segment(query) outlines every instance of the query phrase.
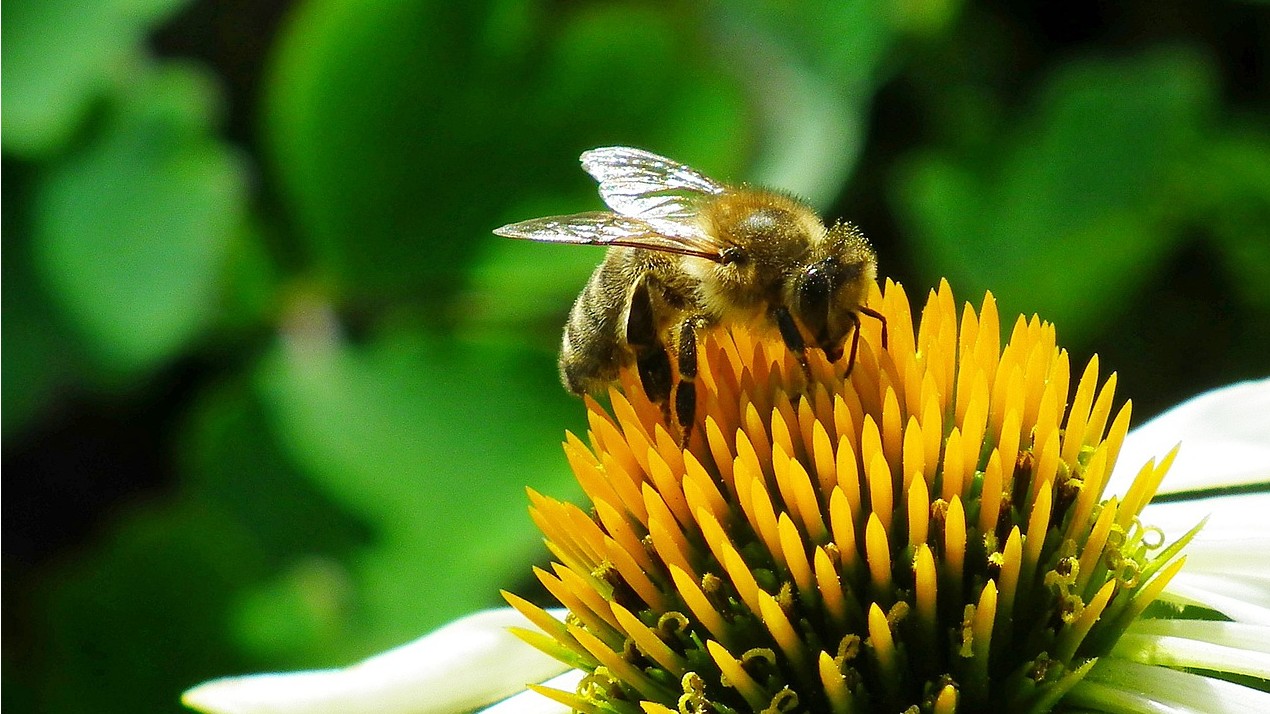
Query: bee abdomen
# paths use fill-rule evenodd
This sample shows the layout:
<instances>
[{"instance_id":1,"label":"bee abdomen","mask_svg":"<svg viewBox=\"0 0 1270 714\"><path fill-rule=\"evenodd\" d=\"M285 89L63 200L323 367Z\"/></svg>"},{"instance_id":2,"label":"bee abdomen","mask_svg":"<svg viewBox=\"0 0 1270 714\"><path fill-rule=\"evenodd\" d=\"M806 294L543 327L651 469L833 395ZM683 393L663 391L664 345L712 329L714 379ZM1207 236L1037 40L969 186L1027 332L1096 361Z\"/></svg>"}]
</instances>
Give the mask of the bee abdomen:
<instances>
[{"instance_id":1,"label":"bee abdomen","mask_svg":"<svg viewBox=\"0 0 1270 714\"><path fill-rule=\"evenodd\" d=\"M563 335L560 355L558 363L562 382L569 391L578 395L603 392L618 376L621 367L631 360L622 338L621 320L628 286L611 259L607 259L591 277L572 307Z\"/></svg>"}]
</instances>

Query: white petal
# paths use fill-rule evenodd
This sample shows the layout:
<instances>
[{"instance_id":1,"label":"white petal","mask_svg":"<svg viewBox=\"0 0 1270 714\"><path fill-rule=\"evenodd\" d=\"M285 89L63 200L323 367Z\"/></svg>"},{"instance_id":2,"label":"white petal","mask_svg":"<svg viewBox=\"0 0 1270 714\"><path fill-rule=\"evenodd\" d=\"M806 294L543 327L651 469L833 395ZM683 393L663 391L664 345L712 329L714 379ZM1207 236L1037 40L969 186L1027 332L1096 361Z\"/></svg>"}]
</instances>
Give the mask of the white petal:
<instances>
[{"instance_id":1,"label":"white petal","mask_svg":"<svg viewBox=\"0 0 1270 714\"><path fill-rule=\"evenodd\" d=\"M206 712L220 714L373 714L443 714L485 706L524 688L526 682L540 682L567 670L567 666L530 647L506 630L508 626L533 627L523 616L509 608L482 612L460 619L413 642L342 669L232 677L208 682L186 692L182 701L188 706Z\"/></svg>"},{"instance_id":2,"label":"white petal","mask_svg":"<svg viewBox=\"0 0 1270 714\"><path fill-rule=\"evenodd\" d=\"M1135 621L1127 630L1127 635L1143 635L1180 638L1202 642L1206 642L1270 656L1270 627L1211 620L1195 620L1164 618L1148 618Z\"/></svg>"},{"instance_id":3,"label":"white petal","mask_svg":"<svg viewBox=\"0 0 1270 714\"><path fill-rule=\"evenodd\" d=\"M1270 378L1235 384L1199 395L1173 408L1134 430L1126 437L1105 495L1121 495L1126 491L1142 465L1152 458L1159 460L1180 441L1183 447L1158 492L1165 493L1208 489L1270 482Z\"/></svg>"},{"instance_id":4,"label":"white petal","mask_svg":"<svg viewBox=\"0 0 1270 714\"><path fill-rule=\"evenodd\" d=\"M1218 611L1239 622L1270 624L1270 559L1265 556L1270 551L1270 493L1253 493L1147 505L1141 518L1145 524L1160 527L1166 533L1166 542L1178 538L1206 517L1207 522L1185 550L1187 563L1165 590L1164 599L1185 604L1199 604Z\"/></svg>"},{"instance_id":5,"label":"white petal","mask_svg":"<svg viewBox=\"0 0 1270 714\"><path fill-rule=\"evenodd\" d=\"M1270 678L1270 654L1230 646L1208 640L1154 635L1124 634L1117 642L1111 655L1145 664L1164 666L1179 669L1201 670L1237 674L1250 677ZM1263 637L1270 628L1261 627Z\"/></svg>"},{"instance_id":6,"label":"white petal","mask_svg":"<svg viewBox=\"0 0 1270 714\"><path fill-rule=\"evenodd\" d=\"M1270 708L1270 694L1238 684L1198 674L1173 670L1166 667L1145 665L1112 657L1101 658L1086 678L1076 685L1064 699L1064 704L1087 707L1099 711L1172 712L1245 712L1249 714L1265 712Z\"/></svg>"},{"instance_id":7,"label":"white petal","mask_svg":"<svg viewBox=\"0 0 1270 714\"><path fill-rule=\"evenodd\" d=\"M1198 604L1221 613L1236 622L1265 626L1270 626L1270 602L1267 602L1266 587L1265 583L1252 583L1226 577L1189 574L1183 569L1167 586L1160 599L1187 604Z\"/></svg>"},{"instance_id":8,"label":"white petal","mask_svg":"<svg viewBox=\"0 0 1270 714\"><path fill-rule=\"evenodd\" d=\"M569 714L571 708L531 691L525 691L482 711L482 714ZM543 683L544 686L565 691L574 691L585 673L579 670L570 671Z\"/></svg>"},{"instance_id":9,"label":"white petal","mask_svg":"<svg viewBox=\"0 0 1270 714\"><path fill-rule=\"evenodd\" d=\"M1270 538L1270 491L1213 497L1151 503L1147 505L1141 517L1143 523L1163 528L1170 539L1177 538L1193 527L1204 518L1210 518L1198 537L1198 541L1225 541L1241 538Z\"/></svg>"}]
</instances>

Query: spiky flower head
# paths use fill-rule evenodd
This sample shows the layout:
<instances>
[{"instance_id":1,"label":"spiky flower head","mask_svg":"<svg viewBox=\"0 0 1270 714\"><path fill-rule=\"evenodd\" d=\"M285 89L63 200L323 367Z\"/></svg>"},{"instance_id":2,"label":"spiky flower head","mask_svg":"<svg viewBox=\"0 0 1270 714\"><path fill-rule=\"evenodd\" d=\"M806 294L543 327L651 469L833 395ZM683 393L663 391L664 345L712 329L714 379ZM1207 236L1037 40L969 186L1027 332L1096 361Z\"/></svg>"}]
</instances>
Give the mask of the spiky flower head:
<instances>
[{"instance_id":1,"label":"spiky flower head","mask_svg":"<svg viewBox=\"0 0 1270 714\"><path fill-rule=\"evenodd\" d=\"M1019 317L1003 346L996 305L989 293L977 311L968 303L959 311L946 282L930 294L916 326L904 290L890 281L868 303L885 315L891 336L884 350L878 325L865 320L858 357L849 375L814 352L806 372L779 340L738 327L706 337L697 388L704 418L685 449L630 373L610 395L610 410L590 400L588 439L568 435L564 451L591 504L587 509L530 492L532 514L558 562L536 575L570 614L563 623L511 593L507 600L546 633L522 631L529 642L587 673L573 693L537 687L539 692L582 712L1046 712L1073 701L1065 698L1148 607L1181 566L1180 547L1195 531L1166 548L1161 533L1137 521L1173 458L1144 465L1134 486L1120 499L1100 497L1129 425L1130 406L1114 407L1115 374L1101 382L1096 357L1073 385L1068 353L1058 346L1052 324Z\"/></svg>"}]
</instances>

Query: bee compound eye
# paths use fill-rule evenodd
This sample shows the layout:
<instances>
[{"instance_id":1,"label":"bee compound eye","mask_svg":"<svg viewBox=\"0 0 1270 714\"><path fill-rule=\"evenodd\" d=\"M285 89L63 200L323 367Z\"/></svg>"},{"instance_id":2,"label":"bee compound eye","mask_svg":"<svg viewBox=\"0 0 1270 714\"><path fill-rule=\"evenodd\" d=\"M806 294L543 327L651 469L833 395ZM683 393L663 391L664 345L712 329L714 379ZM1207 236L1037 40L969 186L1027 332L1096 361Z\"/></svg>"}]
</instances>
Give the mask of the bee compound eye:
<instances>
[{"instance_id":1,"label":"bee compound eye","mask_svg":"<svg viewBox=\"0 0 1270 714\"><path fill-rule=\"evenodd\" d=\"M720 263L723 265L737 265L746 263L746 257L744 251L740 248L736 246L730 246L723 249L720 254Z\"/></svg>"},{"instance_id":2,"label":"bee compound eye","mask_svg":"<svg viewBox=\"0 0 1270 714\"><path fill-rule=\"evenodd\" d=\"M797 280L796 290L800 311L819 311L827 308L832 287L832 281L828 272L821 264L813 264L805 269Z\"/></svg>"},{"instance_id":3,"label":"bee compound eye","mask_svg":"<svg viewBox=\"0 0 1270 714\"><path fill-rule=\"evenodd\" d=\"M827 329L829 304L832 290L832 282L829 275L816 263L805 269L796 280L794 295L795 304L793 308L798 318L819 338Z\"/></svg>"}]
</instances>

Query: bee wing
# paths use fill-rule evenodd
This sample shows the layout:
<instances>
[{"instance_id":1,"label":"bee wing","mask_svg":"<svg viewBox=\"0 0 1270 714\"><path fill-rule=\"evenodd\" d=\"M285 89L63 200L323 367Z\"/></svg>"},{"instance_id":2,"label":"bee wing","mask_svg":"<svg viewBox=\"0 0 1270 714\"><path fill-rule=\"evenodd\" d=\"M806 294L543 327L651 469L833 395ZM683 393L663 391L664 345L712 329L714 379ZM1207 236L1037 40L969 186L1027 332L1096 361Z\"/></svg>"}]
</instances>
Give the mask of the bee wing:
<instances>
[{"instance_id":1,"label":"bee wing","mask_svg":"<svg viewBox=\"0 0 1270 714\"><path fill-rule=\"evenodd\" d=\"M660 232L649 222L608 212L590 212L578 214L538 218L503 226L492 231L499 236L543 242L556 243L635 247L655 251L700 257L715 261L722 260L717 244L698 234L668 235Z\"/></svg>"},{"instance_id":2,"label":"bee wing","mask_svg":"<svg viewBox=\"0 0 1270 714\"><path fill-rule=\"evenodd\" d=\"M724 193L727 187L685 165L647 151L628 147L602 147L581 154L582 167L599 182L599 191L606 204L615 212L624 216L645 220L664 234L675 234L693 231L698 205L703 199Z\"/></svg>"}]
</instances>

